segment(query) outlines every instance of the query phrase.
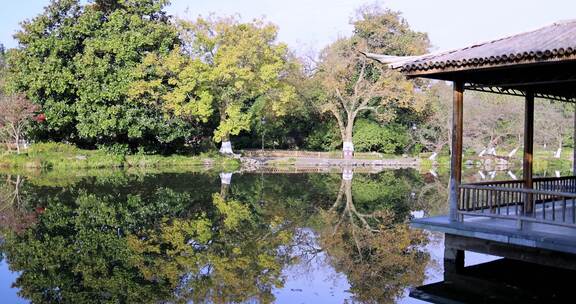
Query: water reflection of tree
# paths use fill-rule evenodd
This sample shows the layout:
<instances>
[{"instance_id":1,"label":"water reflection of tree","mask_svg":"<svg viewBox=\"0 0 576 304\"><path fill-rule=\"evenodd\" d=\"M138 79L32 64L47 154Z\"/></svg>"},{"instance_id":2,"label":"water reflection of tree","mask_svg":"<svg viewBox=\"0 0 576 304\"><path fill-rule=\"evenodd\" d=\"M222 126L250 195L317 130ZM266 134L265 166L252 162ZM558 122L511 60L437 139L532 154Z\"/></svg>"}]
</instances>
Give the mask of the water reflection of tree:
<instances>
[{"instance_id":1,"label":"water reflection of tree","mask_svg":"<svg viewBox=\"0 0 576 304\"><path fill-rule=\"evenodd\" d=\"M445 178L435 176L428 173L424 175L424 183L417 193L417 204L421 210L425 210L428 215L440 215L448 213L448 194L449 196L448 185L449 181Z\"/></svg>"},{"instance_id":2,"label":"water reflection of tree","mask_svg":"<svg viewBox=\"0 0 576 304\"><path fill-rule=\"evenodd\" d=\"M1 247L12 270L21 272L14 286L20 288L20 294L35 303L71 302L75 303L96 302L153 303L165 301L182 302L236 302L255 300L265 303L273 301L272 289L283 285L281 271L291 258L287 251L293 236L282 215L268 210L255 213L252 201L239 200L225 185L219 188L214 184L201 190L213 193L209 200L196 197L195 190L180 192L161 187L150 189L146 182L131 181L135 188L148 191L146 195L120 193L124 183L110 187L98 184L82 189L81 183L48 197L46 210L39 218L37 224L20 233L7 232Z\"/></svg>"},{"instance_id":3,"label":"water reflection of tree","mask_svg":"<svg viewBox=\"0 0 576 304\"><path fill-rule=\"evenodd\" d=\"M36 216L36 210L31 211L27 209L28 202L23 185L26 179L20 175L6 175L2 182L0 184L0 227L4 229L8 229L19 232L34 223Z\"/></svg>"},{"instance_id":4,"label":"water reflection of tree","mask_svg":"<svg viewBox=\"0 0 576 304\"><path fill-rule=\"evenodd\" d=\"M403 293L406 287L416 285L422 282L426 263L429 258L421 249L427 240L421 232L410 229L406 221L408 217L410 197L413 180L399 173L387 172L376 176L365 176L355 177L353 182L350 174L344 173L335 203L322 216L325 224L319 234L320 245L327 251L329 262L339 271L347 275L355 300L365 303L383 303L392 302ZM358 187L359 192L353 191L354 187Z\"/></svg>"},{"instance_id":5,"label":"water reflection of tree","mask_svg":"<svg viewBox=\"0 0 576 304\"><path fill-rule=\"evenodd\" d=\"M133 265L134 254L127 245L125 235L137 227L133 225L143 214L138 214L134 211L140 208L144 210L149 201L145 201L135 196L123 201L113 196L100 196L84 192L75 197L74 201L51 199L45 211L38 219L37 223L19 234L7 233L2 248L12 270L21 272L14 286L20 288L19 294L35 303L70 302L75 303L110 302L147 302L152 299L160 300L168 296L165 282L145 280ZM175 204L183 205L187 197L165 190L159 190L155 198L158 205L169 202Z\"/></svg>"},{"instance_id":6,"label":"water reflection of tree","mask_svg":"<svg viewBox=\"0 0 576 304\"><path fill-rule=\"evenodd\" d=\"M274 302L272 290L283 286L282 270L296 262L304 262L323 250L329 255L330 263L348 276L357 299L362 302L392 299L394 293L416 281L420 274L418 267L411 264L419 258L423 262L427 257L419 255L417 238L407 228L405 221L411 209L407 195L418 181L417 174L405 172L387 173L378 175L356 176L351 183L343 183L337 176L303 175L251 175L236 177L230 184L223 183L213 176L178 174L83 178L64 187L34 186L27 183L26 198L32 198L29 209L45 208L35 223L20 233L7 232L0 248L5 255L12 270L21 272L15 284L22 296L36 303L69 302L135 302L140 303L163 302L236 302L245 301ZM336 229L342 214L346 215ZM312 227L305 231L299 227Z\"/></svg>"},{"instance_id":7,"label":"water reflection of tree","mask_svg":"<svg viewBox=\"0 0 576 304\"><path fill-rule=\"evenodd\" d=\"M285 265L290 262L290 256L287 250L293 234L283 226L284 221L277 216L269 218L265 215L253 212L251 204L234 198L230 190L230 177L222 177L221 192L213 193L212 202L215 209L194 219L182 221L169 221L154 231L144 233L149 237L142 241L142 236L130 236L131 246L137 250L139 257L150 257L139 260L139 267L147 276L168 281L177 292L177 299L198 302L208 302L223 303L253 300L263 303L273 302L272 288L281 287L283 283L281 272ZM186 273L185 278L180 277L182 273Z\"/></svg>"},{"instance_id":8,"label":"water reflection of tree","mask_svg":"<svg viewBox=\"0 0 576 304\"><path fill-rule=\"evenodd\" d=\"M11 207L21 207L22 205L21 188L24 182L24 178L19 175L7 175L4 182L0 188L0 211L4 210Z\"/></svg>"}]
</instances>

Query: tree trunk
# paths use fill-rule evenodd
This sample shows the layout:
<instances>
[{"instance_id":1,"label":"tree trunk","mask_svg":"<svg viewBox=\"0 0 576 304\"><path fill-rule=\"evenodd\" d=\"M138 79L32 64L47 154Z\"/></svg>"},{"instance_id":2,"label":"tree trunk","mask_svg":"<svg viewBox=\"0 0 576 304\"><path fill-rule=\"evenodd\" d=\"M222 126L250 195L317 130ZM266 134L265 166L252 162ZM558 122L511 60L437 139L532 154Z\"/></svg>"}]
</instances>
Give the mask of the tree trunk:
<instances>
[{"instance_id":1,"label":"tree trunk","mask_svg":"<svg viewBox=\"0 0 576 304\"><path fill-rule=\"evenodd\" d=\"M221 145L221 147L219 151L222 154L228 155L232 155L233 153L232 146L230 141L229 136L225 136L222 140Z\"/></svg>"},{"instance_id":2,"label":"tree trunk","mask_svg":"<svg viewBox=\"0 0 576 304\"><path fill-rule=\"evenodd\" d=\"M224 135L221 142L221 147L219 151L221 154L228 155L232 155L233 153L232 146L229 138L229 134L224 134ZM226 121L227 117L226 110L227 106L227 102L220 106L220 125L221 125Z\"/></svg>"},{"instance_id":3,"label":"tree trunk","mask_svg":"<svg viewBox=\"0 0 576 304\"><path fill-rule=\"evenodd\" d=\"M16 133L15 136L16 144L17 154L20 154L19 138L19 134Z\"/></svg>"},{"instance_id":4,"label":"tree trunk","mask_svg":"<svg viewBox=\"0 0 576 304\"><path fill-rule=\"evenodd\" d=\"M354 148L352 140L353 138L353 123L354 123L352 118L348 118L348 120L346 128L344 133L343 144L343 158L346 159L353 159L354 155Z\"/></svg>"}]
</instances>

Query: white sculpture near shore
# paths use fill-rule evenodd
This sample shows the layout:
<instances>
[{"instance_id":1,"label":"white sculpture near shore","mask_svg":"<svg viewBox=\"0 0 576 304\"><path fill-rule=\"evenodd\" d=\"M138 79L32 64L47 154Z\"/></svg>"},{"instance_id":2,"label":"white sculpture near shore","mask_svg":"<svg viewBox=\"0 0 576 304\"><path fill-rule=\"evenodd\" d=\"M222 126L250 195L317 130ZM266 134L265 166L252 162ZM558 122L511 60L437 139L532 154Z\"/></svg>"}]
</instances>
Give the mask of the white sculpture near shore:
<instances>
[{"instance_id":1,"label":"white sculpture near shore","mask_svg":"<svg viewBox=\"0 0 576 304\"><path fill-rule=\"evenodd\" d=\"M508 155L509 158L512 158L517 152L519 148L517 147L513 149Z\"/></svg>"},{"instance_id":2,"label":"white sculpture near shore","mask_svg":"<svg viewBox=\"0 0 576 304\"><path fill-rule=\"evenodd\" d=\"M483 157L485 155L496 155L496 149L493 147L489 147L491 148L484 148L478 155L478 157Z\"/></svg>"},{"instance_id":3,"label":"white sculpture near shore","mask_svg":"<svg viewBox=\"0 0 576 304\"><path fill-rule=\"evenodd\" d=\"M483 149L478 155L478 157L481 157L485 155L486 151L486 149Z\"/></svg>"},{"instance_id":4,"label":"white sculpture near shore","mask_svg":"<svg viewBox=\"0 0 576 304\"><path fill-rule=\"evenodd\" d=\"M494 155L496 155L496 151L495 147L492 147L488 149L487 154L492 155L496 156Z\"/></svg>"},{"instance_id":5,"label":"white sculpture near shore","mask_svg":"<svg viewBox=\"0 0 576 304\"><path fill-rule=\"evenodd\" d=\"M486 179L486 175L481 171L478 171L478 173L483 181L484 180Z\"/></svg>"},{"instance_id":6,"label":"white sculpture near shore","mask_svg":"<svg viewBox=\"0 0 576 304\"><path fill-rule=\"evenodd\" d=\"M494 170L494 171L489 172L488 175L491 181L492 180L497 176L497 171Z\"/></svg>"},{"instance_id":7,"label":"white sculpture near shore","mask_svg":"<svg viewBox=\"0 0 576 304\"><path fill-rule=\"evenodd\" d=\"M556 158L560 158L562 150L561 146L559 149L558 147L558 150L554 153L554 157Z\"/></svg>"}]
</instances>

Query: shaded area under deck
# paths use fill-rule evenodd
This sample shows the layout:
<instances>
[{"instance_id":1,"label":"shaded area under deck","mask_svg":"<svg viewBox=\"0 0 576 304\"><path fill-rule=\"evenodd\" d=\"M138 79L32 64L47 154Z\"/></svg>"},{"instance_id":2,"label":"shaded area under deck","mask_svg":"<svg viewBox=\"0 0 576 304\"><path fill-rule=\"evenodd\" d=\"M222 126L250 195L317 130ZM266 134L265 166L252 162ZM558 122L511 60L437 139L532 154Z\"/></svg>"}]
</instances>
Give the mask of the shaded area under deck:
<instances>
[{"instance_id":1,"label":"shaded area under deck","mask_svg":"<svg viewBox=\"0 0 576 304\"><path fill-rule=\"evenodd\" d=\"M501 259L495 261L467 267L457 272L446 273L444 281L417 287L411 291L410 296L414 298L433 303L548 303L570 303L574 301L573 294L573 281L565 279L575 277L576 271L538 265L507 259Z\"/></svg>"}]
</instances>

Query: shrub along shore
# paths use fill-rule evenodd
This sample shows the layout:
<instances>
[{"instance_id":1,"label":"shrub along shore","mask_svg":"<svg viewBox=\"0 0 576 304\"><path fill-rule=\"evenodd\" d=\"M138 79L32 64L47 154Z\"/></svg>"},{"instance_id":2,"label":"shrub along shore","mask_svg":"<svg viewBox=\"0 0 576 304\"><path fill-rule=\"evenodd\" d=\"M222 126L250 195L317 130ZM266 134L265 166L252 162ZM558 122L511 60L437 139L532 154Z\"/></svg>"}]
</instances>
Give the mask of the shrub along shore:
<instances>
[{"instance_id":1,"label":"shrub along shore","mask_svg":"<svg viewBox=\"0 0 576 304\"><path fill-rule=\"evenodd\" d=\"M179 167L206 166L220 167L230 169L234 169L240 167L240 160L221 156L215 153L208 153L195 156L177 155L164 156L159 155L134 154L130 155L116 154L101 150L83 150L71 145L56 143L40 143L31 145L28 149L23 150L22 154L10 153L0 153L0 167L13 168L31 168L72 169L111 168L146 168Z\"/></svg>"}]
</instances>

